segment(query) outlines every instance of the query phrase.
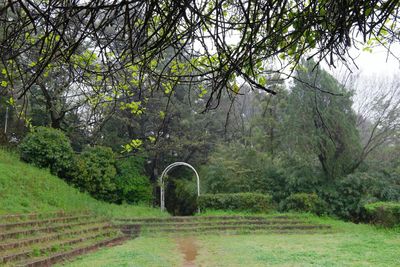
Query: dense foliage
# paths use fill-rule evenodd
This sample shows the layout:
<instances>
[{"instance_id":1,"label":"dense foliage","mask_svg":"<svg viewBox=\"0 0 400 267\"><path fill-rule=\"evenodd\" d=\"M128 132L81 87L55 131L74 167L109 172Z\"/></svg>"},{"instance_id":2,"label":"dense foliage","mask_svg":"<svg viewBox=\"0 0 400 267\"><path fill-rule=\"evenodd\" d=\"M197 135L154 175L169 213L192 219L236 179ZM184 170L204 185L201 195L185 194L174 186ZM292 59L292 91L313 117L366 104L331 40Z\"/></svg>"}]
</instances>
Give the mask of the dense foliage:
<instances>
[{"instance_id":1,"label":"dense foliage","mask_svg":"<svg viewBox=\"0 0 400 267\"><path fill-rule=\"evenodd\" d=\"M220 193L218 194L205 194L201 195L198 199L198 205L201 211L212 210L236 210L240 211L261 212L267 212L273 209L272 199L269 195L257 193L228 193L226 194Z\"/></svg>"},{"instance_id":2,"label":"dense foliage","mask_svg":"<svg viewBox=\"0 0 400 267\"><path fill-rule=\"evenodd\" d=\"M291 194L291 195L281 202L281 209L287 211L291 211L308 212L317 214L321 214L325 212L325 203L320 199L316 193L294 193L296 194Z\"/></svg>"},{"instance_id":3,"label":"dense foliage","mask_svg":"<svg viewBox=\"0 0 400 267\"><path fill-rule=\"evenodd\" d=\"M251 192L268 193L272 195L275 200L279 200L285 196L284 188L286 183L285 176L280 167L276 165L267 153L263 153L252 148L246 147L240 144L235 145L220 146L210 156L208 164L202 168L201 175L204 182L204 189L210 193L228 193Z\"/></svg>"},{"instance_id":4,"label":"dense foliage","mask_svg":"<svg viewBox=\"0 0 400 267\"><path fill-rule=\"evenodd\" d=\"M29 106L32 117L29 123L36 125L47 125L62 129L69 138L77 155L61 162L67 163L69 171L51 170L63 178L99 199L119 203L151 203L159 206L159 187L158 178L165 167L175 161L189 162L200 172L201 194L217 194L249 192L270 195L274 206L286 210L298 210L328 214L355 221L363 221L368 219L364 206L373 201L400 201L400 147L398 110L400 106L400 94L395 93L398 87L394 83L390 92L381 97L374 97L369 104L369 113L361 113L355 109L353 92L338 82L334 77L311 61L300 61L301 65L293 71L294 79L286 84L277 76L267 76L270 89L278 92L278 96L272 96L260 91L252 91L246 83L240 89L249 91L243 96L231 95L229 91L219 96L225 100L232 99L231 103L222 101L217 110L202 113L207 93L207 87L191 88L184 84L178 84L166 99L164 91L142 91L147 101L141 101L138 95L125 92L112 102L111 97L93 110L84 102L63 102L64 89L50 82L57 77L60 81L67 77L50 73L43 84L31 92ZM166 207L169 212L178 215L191 215L198 209L196 184L191 171L180 167L171 171L166 182ZM60 141L54 136L40 143L41 148L28 150L36 152L49 149L68 140ZM15 108L10 114L10 130L18 130ZM38 161L47 162L49 153L42 151L40 155L30 156ZM41 95L46 89L51 91L50 103ZM57 150L60 155L72 155L72 149ZM84 106L74 111L68 107L74 104ZM7 95L1 100L10 105ZM5 109L0 106L0 115L5 115ZM24 147L32 134L20 146ZM160 113L159 106L167 107ZM52 169L48 164L38 165ZM17 133L23 135L24 130Z\"/></svg>"},{"instance_id":5,"label":"dense foliage","mask_svg":"<svg viewBox=\"0 0 400 267\"><path fill-rule=\"evenodd\" d=\"M106 200L111 202L116 201L116 197L115 193L116 189L115 178L116 174L115 163L115 157L113 151L109 148L97 146L95 147L87 147L77 158L75 174L72 181L74 184L82 190L88 192L97 199Z\"/></svg>"},{"instance_id":6,"label":"dense foliage","mask_svg":"<svg viewBox=\"0 0 400 267\"><path fill-rule=\"evenodd\" d=\"M295 81L291 92L288 97L287 113L286 122L288 134L286 139L289 145L298 152L307 152L310 159L318 159L322 170L327 179L333 179L341 177L354 171L358 163L359 156L361 152L361 141L356 126L356 115L352 108L351 92L348 91L333 78L330 74L318 68L312 72L313 62L306 62L303 69L298 70L296 76L299 80ZM322 88L322 90L313 90L312 87Z\"/></svg>"},{"instance_id":7,"label":"dense foliage","mask_svg":"<svg viewBox=\"0 0 400 267\"><path fill-rule=\"evenodd\" d=\"M389 201L398 201L400 196L400 186L399 163L397 159L399 144L393 142L397 137L392 135L390 142L382 146L383 150L378 147L371 147L369 140L386 142L378 137L385 135L381 130L377 133L373 130L385 128L377 124L367 133L369 139L362 138L357 123L357 116L352 107L351 94L330 75L317 67L313 72L310 64L306 64L296 72L300 80L295 80L290 90L274 98L255 94L253 110L243 114L252 118L244 127L242 140L218 146L209 157L209 163L201 169L201 174L205 183L204 188L208 193L257 192L270 194L275 202L284 210L294 209L328 214L356 221L367 221L364 205L378 200ZM392 117L396 113L392 108ZM369 151L377 151L374 155ZM276 87L283 86L276 83Z\"/></svg>"},{"instance_id":8,"label":"dense foliage","mask_svg":"<svg viewBox=\"0 0 400 267\"><path fill-rule=\"evenodd\" d=\"M132 158L121 159L116 162L116 166L117 174L115 178L116 190L117 202L125 202L131 204L143 203L150 204L152 199L152 187L148 178L145 174L144 165L144 158L138 157L130 157Z\"/></svg>"},{"instance_id":9,"label":"dense foliage","mask_svg":"<svg viewBox=\"0 0 400 267\"><path fill-rule=\"evenodd\" d=\"M183 178L179 179L179 176L177 180L177 178L172 179L172 181L168 181L168 185L166 189L166 208L171 214L176 215L191 215L195 214L198 210L197 195L197 186L196 182L191 179Z\"/></svg>"}]
</instances>

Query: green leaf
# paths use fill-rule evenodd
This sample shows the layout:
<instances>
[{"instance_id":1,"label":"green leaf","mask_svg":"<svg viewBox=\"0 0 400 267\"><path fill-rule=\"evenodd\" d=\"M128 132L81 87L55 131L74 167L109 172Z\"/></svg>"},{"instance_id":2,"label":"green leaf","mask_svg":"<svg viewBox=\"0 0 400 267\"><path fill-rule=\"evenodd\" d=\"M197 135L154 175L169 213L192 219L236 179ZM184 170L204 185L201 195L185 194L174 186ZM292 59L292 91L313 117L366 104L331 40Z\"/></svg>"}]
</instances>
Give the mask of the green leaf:
<instances>
[{"instance_id":1,"label":"green leaf","mask_svg":"<svg viewBox=\"0 0 400 267\"><path fill-rule=\"evenodd\" d=\"M135 139L131 140L131 141L129 145L134 148L137 149L141 146L143 142L139 139Z\"/></svg>"},{"instance_id":2,"label":"green leaf","mask_svg":"<svg viewBox=\"0 0 400 267\"><path fill-rule=\"evenodd\" d=\"M160 118L163 119L165 118L165 114L166 115L164 111L160 111L159 114Z\"/></svg>"},{"instance_id":3,"label":"green leaf","mask_svg":"<svg viewBox=\"0 0 400 267\"><path fill-rule=\"evenodd\" d=\"M265 87L267 81L265 77L263 76L262 75L259 79L259 84L264 87Z\"/></svg>"},{"instance_id":4,"label":"green leaf","mask_svg":"<svg viewBox=\"0 0 400 267\"><path fill-rule=\"evenodd\" d=\"M240 88L236 82L235 82L232 87L232 89L236 94L239 93Z\"/></svg>"}]
</instances>

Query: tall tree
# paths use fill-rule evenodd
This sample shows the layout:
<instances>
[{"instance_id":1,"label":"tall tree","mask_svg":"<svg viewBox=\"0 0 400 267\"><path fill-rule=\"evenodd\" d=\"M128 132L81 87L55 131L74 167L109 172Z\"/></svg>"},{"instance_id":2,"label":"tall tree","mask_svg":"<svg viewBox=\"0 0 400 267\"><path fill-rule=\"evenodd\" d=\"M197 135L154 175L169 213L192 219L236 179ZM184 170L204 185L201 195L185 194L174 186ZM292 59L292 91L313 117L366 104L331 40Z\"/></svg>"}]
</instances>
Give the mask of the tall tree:
<instances>
[{"instance_id":1,"label":"tall tree","mask_svg":"<svg viewBox=\"0 0 400 267\"><path fill-rule=\"evenodd\" d=\"M351 93L342 86L328 73L319 67L315 68L312 62L304 62L302 68L297 70L296 75L296 79L289 95L288 102L288 116L286 121L288 142L291 146L304 155L311 155L310 160L318 159L319 162L326 176L331 179L343 176L353 171L355 164L357 164L361 148L360 138L356 126L356 115L352 108Z\"/></svg>"},{"instance_id":2,"label":"tall tree","mask_svg":"<svg viewBox=\"0 0 400 267\"><path fill-rule=\"evenodd\" d=\"M387 77L370 76L362 79L353 79L351 84L358 93L355 107L357 114L357 125L361 135L362 139L363 148L360 155L358 165L362 163L371 153L381 147L394 147L399 142L400 132L400 83L397 76Z\"/></svg>"}]
</instances>

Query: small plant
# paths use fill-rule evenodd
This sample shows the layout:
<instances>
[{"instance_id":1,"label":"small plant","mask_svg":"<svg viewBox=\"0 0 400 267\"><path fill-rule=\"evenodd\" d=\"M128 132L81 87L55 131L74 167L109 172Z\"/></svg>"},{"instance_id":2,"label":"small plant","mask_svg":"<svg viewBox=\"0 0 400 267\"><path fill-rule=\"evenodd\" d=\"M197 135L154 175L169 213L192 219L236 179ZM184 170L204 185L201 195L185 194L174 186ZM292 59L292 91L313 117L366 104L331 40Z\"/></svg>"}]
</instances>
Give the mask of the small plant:
<instances>
[{"instance_id":1,"label":"small plant","mask_svg":"<svg viewBox=\"0 0 400 267\"><path fill-rule=\"evenodd\" d=\"M42 253L40 249L38 248L33 248L32 250L32 254L34 257L38 257L42 255Z\"/></svg>"},{"instance_id":2,"label":"small plant","mask_svg":"<svg viewBox=\"0 0 400 267\"><path fill-rule=\"evenodd\" d=\"M50 248L51 253L52 252L56 252L60 250L60 245L58 244L54 245Z\"/></svg>"}]
</instances>

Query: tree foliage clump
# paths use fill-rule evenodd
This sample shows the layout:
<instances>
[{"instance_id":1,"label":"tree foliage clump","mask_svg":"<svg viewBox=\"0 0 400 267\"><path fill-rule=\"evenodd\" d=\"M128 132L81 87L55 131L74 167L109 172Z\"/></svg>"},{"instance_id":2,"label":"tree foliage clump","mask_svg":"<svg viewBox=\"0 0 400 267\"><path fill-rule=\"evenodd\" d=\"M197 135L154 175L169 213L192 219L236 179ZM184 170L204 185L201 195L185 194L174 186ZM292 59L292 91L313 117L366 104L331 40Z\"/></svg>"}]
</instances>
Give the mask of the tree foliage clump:
<instances>
[{"instance_id":1,"label":"tree foliage clump","mask_svg":"<svg viewBox=\"0 0 400 267\"><path fill-rule=\"evenodd\" d=\"M115 193L116 189L115 179L116 175L115 160L115 156L113 152L110 148L98 146L86 148L76 159L76 168L72 183L82 190L89 193L93 196L98 199L114 202L116 201L116 197Z\"/></svg>"},{"instance_id":2,"label":"tree foliage clump","mask_svg":"<svg viewBox=\"0 0 400 267\"><path fill-rule=\"evenodd\" d=\"M298 70L296 76L298 80L295 81L288 98L287 122L287 126L288 133L286 137L291 146L297 151L303 153L307 153L312 157L317 158L320 163L325 176L329 179L333 179L336 177L342 177L352 172L358 166L361 153L361 140L356 127L356 115L352 108L351 92L347 91L338 81L325 71L318 67L313 70L313 63L307 62L302 68Z\"/></svg>"},{"instance_id":3,"label":"tree foliage clump","mask_svg":"<svg viewBox=\"0 0 400 267\"><path fill-rule=\"evenodd\" d=\"M23 161L30 163L42 168L49 168L52 173L65 178L71 169L72 167L73 158L74 154L69 140L62 131L45 127L36 127L34 131L28 134L22 141L19 146L20 156Z\"/></svg>"},{"instance_id":4,"label":"tree foliage clump","mask_svg":"<svg viewBox=\"0 0 400 267\"><path fill-rule=\"evenodd\" d=\"M271 194L276 202L284 197L285 178L281 168L276 164L274 164L269 154L260 152L252 148L246 147L240 144L232 144L229 146L219 146L210 156L208 164L202 168L201 175L204 182L205 190L209 193L229 193L252 192Z\"/></svg>"},{"instance_id":5,"label":"tree foliage clump","mask_svg":"<svg viewBox=\"0 0 400 267\"><path fill-rule=\"evenodd\" d=\"M144 165L144 158L140 157L132 157L124 159L118 160L116 163L116 169L117 173L115 178L117 201L120 202L125 202L131 204L137 204L139 203L150 204L152 199L152 186L149 179L145 174Z\"/></svg>"}]
</instances>

